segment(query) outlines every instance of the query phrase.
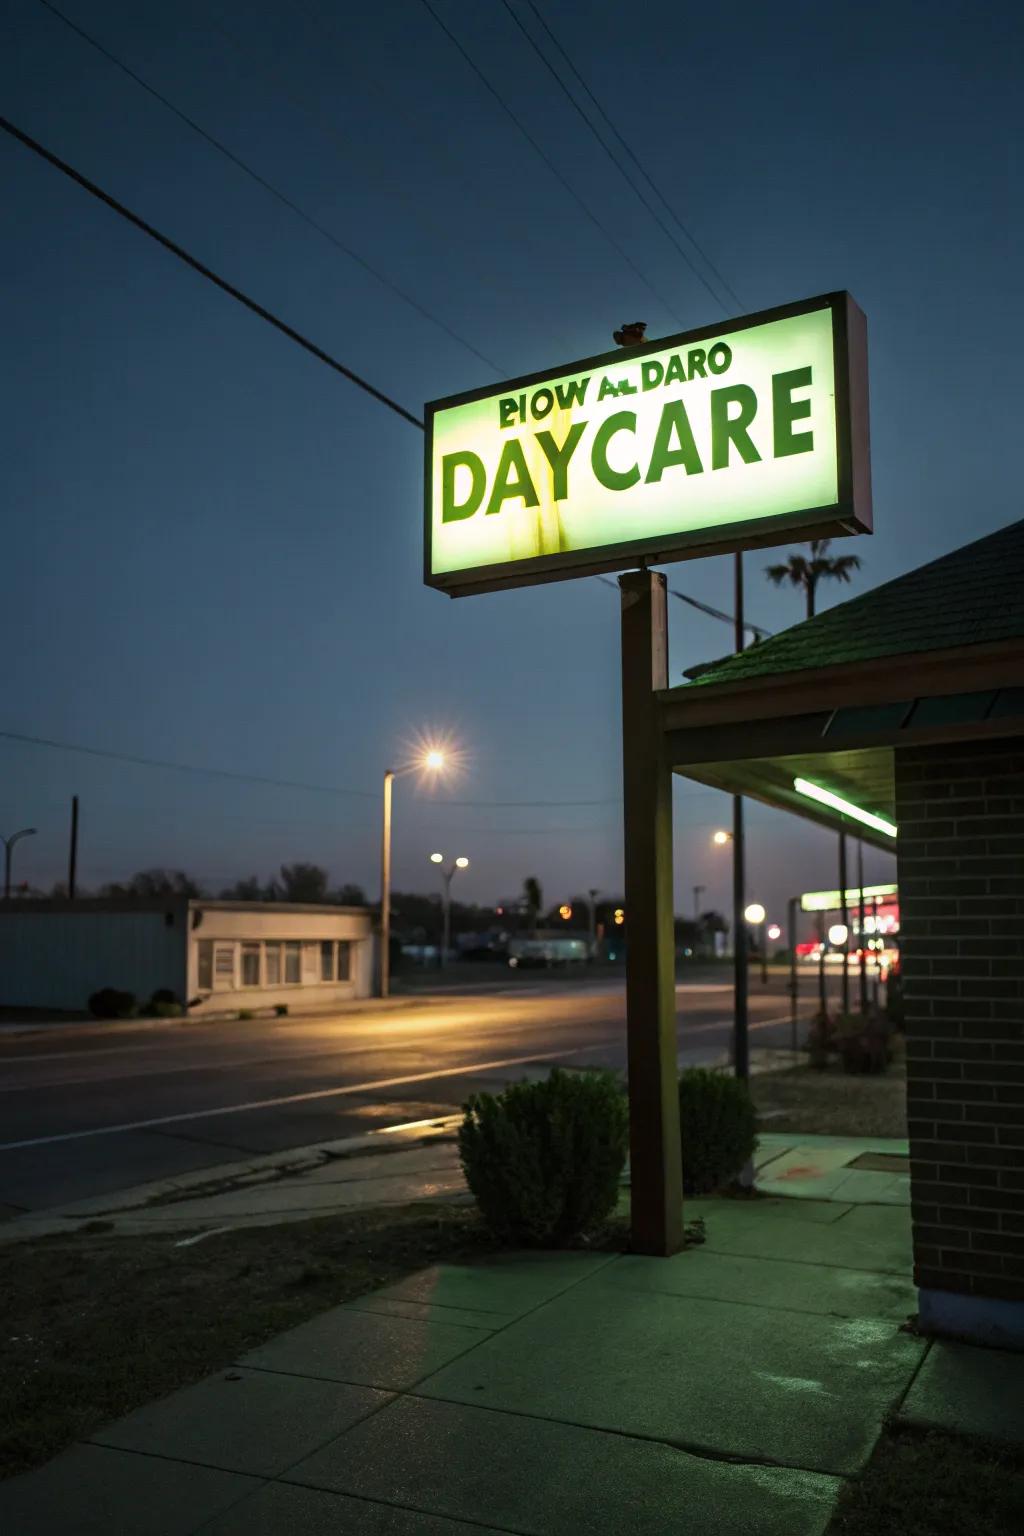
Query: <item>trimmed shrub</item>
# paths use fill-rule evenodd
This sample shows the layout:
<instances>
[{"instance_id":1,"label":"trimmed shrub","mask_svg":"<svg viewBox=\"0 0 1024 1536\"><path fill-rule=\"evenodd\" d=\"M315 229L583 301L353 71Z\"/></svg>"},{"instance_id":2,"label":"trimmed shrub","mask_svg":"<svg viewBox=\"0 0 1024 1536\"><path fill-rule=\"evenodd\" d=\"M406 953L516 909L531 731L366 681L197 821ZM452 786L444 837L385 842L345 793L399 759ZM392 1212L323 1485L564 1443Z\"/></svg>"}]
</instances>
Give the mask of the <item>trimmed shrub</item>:
<instances>
[{"instance_id":1,"label":"trimmed shrub","mask_svg":"<svg viewBox=\"0 0 1024 1536\"><path fill-rule=\"evenodd\" d=\"M516 1083L497 1096L482 1094L469 1098L459 1136L460 1156L467 1183L488 1226L499 1239L529 1246L556 1246L599 1225L615 1208L628 1145L628 1109L616 1076L605 1072L570 1074L555 1068L546 1081Z\"/></svg>"},{"instance_id":2,"label":"trimmed shrub","mask_svg":"<svg viewBox=\"0 0 1024 1536\"><path fill-rule=\"evenodd\" d=\"M684 1192L693 1195L708 1194L729 1184L737 1178L756 1149L757 1141L755 1112L747 1084L727 1074L703 1069L688 1069L680 1075L679 1092Z\"/></svg>"},{"instance_id":3,"label":"trimmed shrub","mask_svg":"<svg viewBox=\"0 0 1024 1536\"><path fill-rule=\"evenodd\" d=\"M130 1018L135 1011L136 1000L133 993L110 987L105 987L92 994L88 1000L89 1011L95 1017L101 1019Z\"/></svg>"},{"instance_id":4,"label":"trimmed shrub","mask_svg":"<svg viewBox=\"0 0 1024 1536\"><path fill-rule=\"evenodd\" d=\"M181 1017L185 1010L173 991L167 988L160 988L153 992L145 1011L150 1017L161 1018Z\"/></svg>"}]
</instances>

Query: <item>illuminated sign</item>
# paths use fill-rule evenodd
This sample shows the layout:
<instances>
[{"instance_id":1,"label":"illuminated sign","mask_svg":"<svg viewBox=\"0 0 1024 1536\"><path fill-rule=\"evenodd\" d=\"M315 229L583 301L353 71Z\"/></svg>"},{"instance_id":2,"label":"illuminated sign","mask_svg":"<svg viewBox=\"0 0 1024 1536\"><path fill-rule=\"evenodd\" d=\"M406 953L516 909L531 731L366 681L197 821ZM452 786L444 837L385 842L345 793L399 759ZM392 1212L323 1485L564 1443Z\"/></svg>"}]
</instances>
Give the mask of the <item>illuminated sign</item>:
<instances>
[{"instance_id":1,"label":"illuminated sign","mask_svg":"<svg viewBox=\"0 0 1024 1536\"><path fill-rule=\"evenodd\" d=\"M602 356L427 405L425 582L456 595L746 548L870 530L865 317L847 293L840 292Z\"/></svg>"},{"instance_id":2,"label":"illuminated sign","mask_svg":"<svg viewBox=\"0 0 1024 1536\"><path fill-rule=\"evenodd\" d=\"M843 906L840 889L807 893L800 897L801 910L805 912L827 912L839 910ZM876 899L897 897L899 887L895 884L880 884L864 887L863 894L865 902L872 902ZM846 888L846 903L848 909L859 906L861 894L860 888Z\"/></svg>"}]
</instances>

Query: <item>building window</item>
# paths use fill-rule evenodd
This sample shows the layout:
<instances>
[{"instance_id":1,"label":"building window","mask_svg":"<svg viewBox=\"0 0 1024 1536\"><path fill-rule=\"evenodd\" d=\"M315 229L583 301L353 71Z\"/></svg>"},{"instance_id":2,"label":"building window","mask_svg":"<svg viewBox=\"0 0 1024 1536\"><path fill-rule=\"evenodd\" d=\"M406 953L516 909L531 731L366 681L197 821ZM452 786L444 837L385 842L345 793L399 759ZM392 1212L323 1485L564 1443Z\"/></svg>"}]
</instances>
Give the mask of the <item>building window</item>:
<instances>
[{"instance_id":1,"label":"building window","mask_svg":"<svg viewBox=\"0 0 1024 1536\"><path fill-rule=\"evenodd\" d=\"M212 990L213 982L213 943L209 940L199 940L198 946L197 984L200 990Z\"/></svg>"},{"instance_id":2,"label":"building window","mask_svg":"<svg viewBox=\"0 0 1024 1536\"><path fill-rule=\"evenodd\" d=\"M299 942L286 942L284 946L284 980L286 984L299 984L301 980L301 946Z\"/></svg>"},{"instance_id":3,"label":"building window","mask_svg":"<svg viewBox=\"0 0 1024 1536\"><path fill-rule=\"evenodd\" d=\"M214 989L229 990L235 986L235 944L216 943L214 947Z\"/></svg>"},{"instance_id":4,"label":"building window","mask_svg":"<svg viewBox=\"0 0 1024 1536\"><path fill-rule=\"evenodd\" d=\"M281 984L281 948L280 943L274 942L264 944L265 980L265 986L276 986Z\"/></svg>"},{"instance_id":5,"label":"building window","mask_svg":"<svg viewBox=\"0 0 1024 1536\"><path fill-rule=\"evenodd\" d=\"M241 952L241 986L246 987L258 987L260 983L260 944L254 942L242 943Z\"/></svg>"},{"instance_id":6,"label":"building window","mask_svg":"<svg viewBox=\"0 0 1024 1536\"><path fill-rule=\"evenodd\" d=\"M334 960L335 948L333 940L321 941L320 948L320 979L324 982L332 982L335 978L335 965Z\"/></svg>"},{"instance_id":7,"label":"building window","mask_svg":"<svg viewBox=\"0 0 1024 1536\"><path fill-rule=\"evenodd\" d=\"M351 942L346 940L340 940L337 944L337 965L336 976L338 981L349 981L351 977Z\"/></svg>"}]
</instances>

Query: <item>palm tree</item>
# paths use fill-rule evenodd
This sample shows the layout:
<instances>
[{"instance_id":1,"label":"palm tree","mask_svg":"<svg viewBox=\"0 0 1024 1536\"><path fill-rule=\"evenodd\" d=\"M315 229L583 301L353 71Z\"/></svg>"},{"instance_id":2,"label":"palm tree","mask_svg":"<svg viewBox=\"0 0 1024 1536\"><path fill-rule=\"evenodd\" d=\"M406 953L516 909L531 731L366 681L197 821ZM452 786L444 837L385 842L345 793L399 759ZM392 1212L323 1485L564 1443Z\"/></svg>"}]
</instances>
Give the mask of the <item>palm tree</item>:
<instances>
[{"instance_id":1,"label":"palm tree","mask_svg":"<svg viewBox=\"0 0 1024 1536\"><path fill-rule=\"evenodd\" d=\"M765 573L769 580L779 587L788 581L793 587L803 587L806 595L807 617L814 618L816 588L819 581L824 578L835 579L842 582L850 582L852 571L860 568L861 560L856 554L831 557L827 554L831 540L823 539L810 542L810 560L798 553L792 553L785 563L767 567Z\"/></svg>"},{"instance_id":2,"label":"palm tree","mask_svg":"<svg viewBox=\"0 0 1024 1536\"><path fill-rule=\"evenodd\" d=\"M536 877L531 876L525 879L523 885L523 905L527 911L529 929L536 928L543 903L542 893L540 884Z\"/></svg>"}]
</instances>

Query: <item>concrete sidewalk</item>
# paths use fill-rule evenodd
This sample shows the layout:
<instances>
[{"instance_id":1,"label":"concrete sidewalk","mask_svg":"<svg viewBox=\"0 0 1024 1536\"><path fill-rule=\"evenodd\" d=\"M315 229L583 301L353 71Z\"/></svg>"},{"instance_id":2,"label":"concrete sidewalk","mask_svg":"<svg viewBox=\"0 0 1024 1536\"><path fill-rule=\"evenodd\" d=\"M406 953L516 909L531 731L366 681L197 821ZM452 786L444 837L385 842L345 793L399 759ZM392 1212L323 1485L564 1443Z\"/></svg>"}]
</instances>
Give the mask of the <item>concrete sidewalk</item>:
<instances>
[{"instance_id":1,"label":"concrete sidewalk","mask_svg":"<svg viewBox=\"0 0 1024 1536\"><path fill-rule=\"evenodd\" d=\"M71 1231L90 1221L103 1220L122 1234L177 1232L192 1235L190 1241L227 1228L283 1224L372 1206L403 1205L422 1199L468 1199L457 1153L456 1134L462 1112L343 1140L257 1157L135 1187L116 1194L94 1197L50 1210L20 1215L0 1224L0 1244ZM849 1204L909 1205L909 1173L905 1171L907 1144L899 1141L762 1133L756 1160L756 1184L763 1192L807 1199L837 1199Z\"/></svg>"},{"instance_id":2,"label":"concrete sidewalk","mask_svg":"<svg viewBox=\"0 0 1024 1536\"><path fill-rule=\"evenodd\" d=\"M312 1536L470 1536L473 1531L559 1536L585 1528L593 1536L667 1536L668 1532L818 1536L826 1530L838 1491L865 1464L887 1414L900 1411L915 1421L1024 1439L1024 1390L1018 1357L925 1341L899 1328L916 1303L910 1279L909 1213L899 1205L771 1199L689 1202L688 1215L705 1217L707 1242L670 1260L598 1253L514 1254L471 1266L436 1266L323 1315L267 1343L210 1379L107 1426L48 1465L0 1487L0 1527L27 1536Z\"/></svg>"}]
</instances>

